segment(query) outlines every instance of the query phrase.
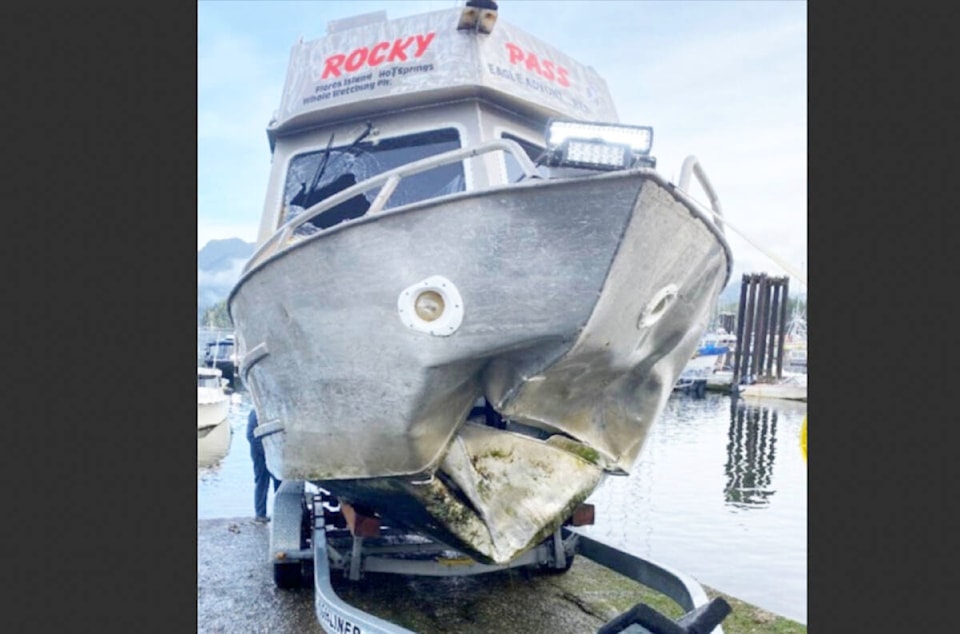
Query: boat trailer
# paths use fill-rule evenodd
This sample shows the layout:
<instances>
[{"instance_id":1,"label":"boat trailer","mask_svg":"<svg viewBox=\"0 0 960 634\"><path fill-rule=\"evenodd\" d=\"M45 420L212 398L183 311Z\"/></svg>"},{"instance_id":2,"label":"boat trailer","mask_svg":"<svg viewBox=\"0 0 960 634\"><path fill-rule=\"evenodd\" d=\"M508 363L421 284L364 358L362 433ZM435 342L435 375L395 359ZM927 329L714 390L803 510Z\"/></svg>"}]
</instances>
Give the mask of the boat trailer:
<instances>
[{"instance_id":1,"label":"boat trailer","mask_svg":"<svg viewBox=\"0 0 960 634\"><path fill-rule=\"evenodd\" d=\"M332 585L332 571L338 571L350 580L359 580L364 572L433 576L462 576L525 567L558 573L569 570L577 554L667 596L688 612L674 621L642 602L601 626L596 634L724 634L720 623L731 611L730 605L720 597L710 600L701 586L693 579L667 567L625 552L576 532L569 526L563 526L542 543L507 564L493 565L483 564L431 538L371 523L323 489L308 491L303 481L284 481L276 492L271 525L269 562L273 565L274 583L280 588L301 588L313 580L315 613L324 631L333 634L416 634L411 631L354 607L338 597Z\"/></svg>"}]
</instances>

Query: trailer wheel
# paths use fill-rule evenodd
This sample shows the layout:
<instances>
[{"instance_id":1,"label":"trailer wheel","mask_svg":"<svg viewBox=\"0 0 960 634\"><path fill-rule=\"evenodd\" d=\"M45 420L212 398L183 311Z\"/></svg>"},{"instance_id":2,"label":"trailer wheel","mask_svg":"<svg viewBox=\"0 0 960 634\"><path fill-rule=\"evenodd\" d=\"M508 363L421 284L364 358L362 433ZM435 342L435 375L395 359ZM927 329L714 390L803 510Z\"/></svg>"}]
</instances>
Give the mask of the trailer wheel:
<instances>
[{"instance_id":1,"label":"trailer wheel","mask_svg":"<svg viewBox=\"0 0 960 634\"><path fill-rule=\"evenodd\" d=\"M575 554L567 556L564 566L560 568L555 567L551 565L544 565L541 567L541 571L547 574L554 575L559 575L567 573L571 568L574 562Z\"/></svg>"},{"instance_id":2,"label":"trailer wheel","mask_svg":"<svg viewBox=\"0 0 960 634\"><path fill-rule=\"evenodd\" d=\"M273 572L274 582L277 587L283 589L291 589L304 587L304 577L301 566L301 562L295 562L273 563Z\"/></svg>"},{"instance_id":3,"label":"trailer wheel","mask_svg":"<svg viewBox=\"0 0 960 634\"><path fill-rule=\"evenodd\" d=\"M303 550L309 548L309 528L313 523L303 481L283 481L274 498L274 514L271 526L271 550L278 552L286 550ZM303 559L290 557L285 559L274 559L273 564L273 578L276 587L282 589L293 589L305 587L307 575L304 570Z\"/></svg>"},{"instance_id":4,"label":"trailer wheel","mask_svg":"<svg viewBox=\"0 0 960 634\"><path fill-rule=\"evenodd\" d=\"M551 564L541 564L539 568L542 573L553 575L559 575L564 574L570 570L572 566L577 553L575 547L571 552L567 553L564 547L565 555L565 562L563 566L558 568ZM554 548L556 543L556 537L549 538L547 543L551 544L551 548Z\"/></svg>"}]
</instances>

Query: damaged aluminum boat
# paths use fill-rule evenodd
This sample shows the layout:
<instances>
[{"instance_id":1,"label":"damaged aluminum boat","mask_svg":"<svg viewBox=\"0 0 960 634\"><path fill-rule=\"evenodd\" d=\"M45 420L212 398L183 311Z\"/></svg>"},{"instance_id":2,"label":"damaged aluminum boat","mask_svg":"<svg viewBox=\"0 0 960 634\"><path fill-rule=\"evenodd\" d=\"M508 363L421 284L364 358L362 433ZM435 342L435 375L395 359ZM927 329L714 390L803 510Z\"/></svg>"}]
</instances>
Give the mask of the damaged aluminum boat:
<instances>
[{"instance_id":1,"label":"damaged aluminum boat","mask_svg":"<svg viewBox=\"0 0 960 634\"><path fill-rule=\"evenodd\" d=\"M686 362L692 357L731 271L731 252L723 236L719 205L703 170L692 156L684 164L678 185L667 181L655 170L651 128L620 125L606 83L593 69L501 20L492 9L472 12L456 8L388 21L383 11L329 24L326 37L294 45L280 107L267 129L273 160L256 250L228 300L241 358L241 377L252 393L270 471L284 480L311 481L366 514L421 532L487 563L507 563L554 533L608 475L628 473ZM699 181L714 208L707 211L686 193L692 175Z\"/></svg>"}]
</instances>

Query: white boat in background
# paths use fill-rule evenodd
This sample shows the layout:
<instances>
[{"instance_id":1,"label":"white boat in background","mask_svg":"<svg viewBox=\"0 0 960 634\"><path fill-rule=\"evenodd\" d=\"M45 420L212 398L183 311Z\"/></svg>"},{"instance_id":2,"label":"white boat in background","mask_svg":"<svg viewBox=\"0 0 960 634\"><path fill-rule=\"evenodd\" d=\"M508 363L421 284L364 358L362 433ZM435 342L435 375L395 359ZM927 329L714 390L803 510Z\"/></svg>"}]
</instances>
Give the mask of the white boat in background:
<instances>
[{"instance_id":1,"label":"white boat in background","mask_svg":"<svg viewBox=\"0 0 960 634\"><path fill-rule=\"evenodd\" d=\"M730 346L719 343L719 337L716 332L703 338L693 357L687 362L674 385L673 389L677 391L687 391L694 390L700 395L707 386L707 381L716 371L722 367L724 361L731 350Z\"/></svg>"},{"instance_id":2,"label":"white boat in background","mask_svg":"<svg viewBox=\"0 0 960 634\"><path fill-rule=\"evenodd\" d=\"M254 399L269 470L284 481L309 481L356 507L429 535L486 563L507 563L553 534L608 474L628 474L684 366L693 354L731 272L732 254L724 236L719 202L698 160L687 157L674 184L655 171L651 127L620 125L606 83L592 68L503 21L463 31L460 7L389 21L380 12L329 24L326 38L294 44L280 108L267 128L272 164L256 250L227 301L241 355L241 378ZM713 211L698 205L688 193L694 178L708 195ZM483 415L471 415L479 399Z\"/></svg>"},{"instance_id":3,"label":"white boat in background","mask_svg":"<svg viewBox=\"0 0 960 634\"><path fill-rule=\"evenodd\" d=\"M235 342L235 336L231 334L222 336L218 333L217 338L206 343L204 355L204 365L209 368L218 368L222 373L222 378L226 380L228 385L234 382L234 378L237 362L237 358Z\"/></svg>"},{"instance_id":4,"label":"white boat in background","mask_svg":"<svg viewBox=\"0 0 960 634\"><path fill-rule=\"evenodd\" d=\"M229 419L225 419L215 425L199 429L197 435L197 466L207 468L214 466L228 454L232 436L232 431Z\"/></svg>"},{"instance_id":5,"label":"white boat in background","mask_svg":"<svg viewBox=\"0 0 960 634\"><path fill-rule=\"evenodd\" d=\"M785 371L789 371L803 373L807 373L807 345L804 341L803 343L793 343L785 344L784 349L784 359L783 366Z\"/></svg>"},{"instance_id":6,"label":"white boat in background","mask_svg":"<svg viewBox=\"0 0 960 634\"><path fill-rule=\"evenodd\" d=\"M197 411L198 415L197 424L198 432L212 427L226 420L229 412L230 398L225 389L225 384L220 370L216 368L197 367Z\"/></svg>"},{"instance_id":7,"label":"white boat in background","mask_svg":"<svg viewBox=\"0 0 960 634\"><path fill-rule=\"evenodd\" d=\"M784 345L783 369L788 372L807 373L807 357L808 347L806 318L799 308L799 303L787 327Z\"/></svg>"},{"instance_id":8,"label":"white boat in background","mask_svg":"<svg viewBox=\"0 0 960 634\"><path fill-rule=\"evenodd\" d=\"M721 329L705 334L694 356L687 363L674 386L675 391L688 391L695 390L698 395L702 395L703 391L710 386L710 381L717 372L722 370L736 342L736 336Z\"/></svg>"},{"instance_id":9,"label":"white boat in background","mask_svg":"<svg viewBox=\"0 0 960 634\"><path fill-rule=\"evenodd\" d=\"M768 382L757 382L747 385L738 385L737 392L739 397L747 399L758 399L769 398L807 402L807 391L808 377L806 373L784 372L781 379Z\"/></svg>"}]
</instances>

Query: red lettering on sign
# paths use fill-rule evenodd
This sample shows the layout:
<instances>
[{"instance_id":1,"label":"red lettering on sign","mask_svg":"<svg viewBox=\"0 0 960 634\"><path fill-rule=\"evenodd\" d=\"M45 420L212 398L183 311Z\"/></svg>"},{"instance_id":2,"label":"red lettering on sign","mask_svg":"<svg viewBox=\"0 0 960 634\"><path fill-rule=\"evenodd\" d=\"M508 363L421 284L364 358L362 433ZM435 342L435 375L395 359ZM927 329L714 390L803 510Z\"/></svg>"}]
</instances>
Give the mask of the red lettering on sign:
<instances>
[{"instance_id":1,"label":"red lettering on sign","mask_svg":"<svg viewBox=\"0 0 960 634\"><path fill-rule=\"evenodd\" d=\"M543 73L540 68L537 57L532 54L527 56L525 61L525 65L527 69L536 73L542 77Z\"/></svg>"},{"instance_id":2,"label":"red lettering on sign","mask_svg":"<svg viewBox=\"0 0 960 634\"><path fill-rule=\"evenodd\" d=\"M404 49L412 43L414 39L413 37L409 37L405 40L397 39L394 43L387 61L394 61L399 60L406 61L407 59Z\"/></svg>"},{"instance_id":3,"label":"red lettering on sign","mask_svg":"<svg viewBox=\"0 0 960 634\"><path fill-rule=\"evenodd\" d=\"M524 53L522 49L515 45L511 43L506 43L506 46L509 52L509 61L514 64L524 59Z\"/></svg>"},{"instance_id":4,"label":"red lettering on sign","mask_svg":"<svg viewBox=\"0 0 960 634\"><path fill-rule=\"evenodd\" d=\"M343 63L345 56L341 54L337 54L329 57L325 60L325 66L321 78L325 79L332 75L333 76L338 77L341 75L339 67Z\"/></svg>"},{"instance_id":5,"label":"red lettering on sign","mask_svg":"<svg viewBox=\"0 0 960 634\"><path fill-rule=\"evenodd\" d=\"M368 49L365 46L360 48L356 49L347 57L345 65L346 70L352 72L360 69L367 60Z\"/></svg>"},{"instance_id":6,"label":"red lettering on sign","mask_svg":"<svg viewBox=\"0 0 960 634\"><path fill-rule=\"evenodd\" d=\"M340 77L343 72L356 72L366 66L371 67L377 66L385 62L407 61L409 51L413 58L419 58L426 52L435 36L435 31L425 34L420 34L403 38L398 38L393 41L379 41L369 48L365 46L357 48L346 54L338 53L331 55L325 59L320 79L327 79L331 77Z\"/></svg>"},{"instance_id":7,"label":"red lettering on sign","mask_svg":"<svg viewBox=\"0 0 960 634\"><path fill-rule=\"evenodd\" d=\"M554 77L554 73L553 70L554 66L553 62L545 59L542 63L542 75L545 79L553 81Z\"/></svg>"},{"instance_id":8,"label":"red lettering on sign","mask_svg":"<svg viewBox=\"0 0 960 634\"><path fill-rule=\"evenodd\" d=\"M417 49L415 53L415 57L419 57L423 55L435 35L435 32L429 32L426 36L416 35Z\"/></svg>"},{"instance_id":9,"label":"red lettering on sign","mask_svg":"<svg viewBox=\"0 0 960 634\"><path fill-rule=\"evenodd\" d=\"M568 77L568 70L564 67L550 60L539 58L535 53L527 51L512 43L506 43L505 45L508 52L510 63L516 65L522 63L528 71L530 71L549 81L554 81L563 87L567 87L571 85Z\"/></svg>"},{"instance_id":10,"label":"red lettering on sign","mask_svg":"<svg viewBox=\"0 0 960 634\"><path fill-rule=\"evenodd\" d=\"M388 42L380 42L372 48L368 57L368 62L370 66L376 66L384 62L386 58L382 55L378 55L378 51L384 51L388 49L390 45Z\"/></svg>"}]
</instances>

